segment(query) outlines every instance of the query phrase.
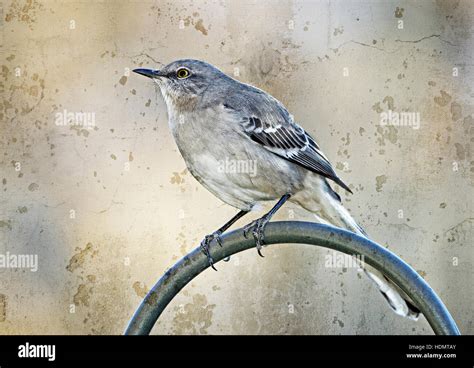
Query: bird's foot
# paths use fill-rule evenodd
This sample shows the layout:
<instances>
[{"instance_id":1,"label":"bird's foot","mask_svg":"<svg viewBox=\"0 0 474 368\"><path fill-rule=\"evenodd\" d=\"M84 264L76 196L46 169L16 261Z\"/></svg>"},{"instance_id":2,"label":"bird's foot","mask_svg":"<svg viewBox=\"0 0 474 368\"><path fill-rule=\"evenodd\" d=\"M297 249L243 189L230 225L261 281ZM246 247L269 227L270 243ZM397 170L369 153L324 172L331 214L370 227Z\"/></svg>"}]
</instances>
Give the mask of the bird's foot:
<instances>
[{"instance_id":1,"label":"bird's foot","mask_svg":"<svg viewBox=\"0 0 474 368\"><path fill-rule=\"evenodd\" d=\"M214 261L211 255L210 254L209 247L210 243L214 240L216 240L218 244L222 247L222 240L221 238L222 232L218 230L211 234L205 236L200 245L201 249L203 252L207 257L209 264L213 269L217 271L217 270L214 265Z\"/></svg>"},{"instance_id":2,"label":"bird's foot","mask_svg":"<svg viewBox=\"0 0 474 368\"><path fill-rule=\"evenodd\" d=\"M257 253L262 257L264 257L261 252L261 249L264 244L264 231L265 227L271 218L265 215L258 219L253 221L247 225L243 229L245 238L248 238L249 231L251 231L256 243Z\"/></svg>"}]
</instances>

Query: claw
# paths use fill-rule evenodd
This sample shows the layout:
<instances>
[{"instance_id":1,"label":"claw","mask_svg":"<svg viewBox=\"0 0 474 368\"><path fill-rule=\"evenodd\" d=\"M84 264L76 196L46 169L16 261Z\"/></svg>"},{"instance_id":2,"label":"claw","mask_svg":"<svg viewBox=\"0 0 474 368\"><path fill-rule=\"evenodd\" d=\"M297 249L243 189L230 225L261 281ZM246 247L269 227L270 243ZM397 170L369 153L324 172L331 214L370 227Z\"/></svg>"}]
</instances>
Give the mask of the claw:
<instances>
[{"instance_id":1,"label":"claw","mask_svg":"<svg viewBox=\"0 0 474 368\"><path fill-rule=\"evenodd\" d=\"M244 227L244 237L248 239L248 234L251 230L256 243L257 253L262 257L264 257L261 251L262 247L264 243L264 231L265 227L269 220L265 215L263 217L253 221L249 224Z\"/></svg>"},{"instance_id":2,"label":"claw","mask_svg":"<svg viewBox=\"0 0 474 368\"><path fill-rule=\"evenodd\" d=\"M201 242L200 247L203 253L206 255L208 262L212 269L213 269L216 271L218 270L215 268L213 259L209 251L209 244L206 242L207 238L207 237Z\"/></svg>"},{"instance_id":3,"label":"claw","mask_svg":"<svg viewBox=\"0 0 474 368\"><path fill-rule=\"evenodd\" d=\"M217 271L217 270L214 265L214 262L211 256L210 255L209 253L207 256L208 257L208 261L210 266L213 270Z\"/></svg>"},{"instance_id":4,"label":"claw","mask_svg":"<svg viewBox=\"0 0 474 368\"><path fill-rule=\"evenodd\" d=\"M217 271L217 270L214 265L214 261L211 255L210 256L209 246L211 242L215 239L219 245L220 246L222 247L222 241L221 236L222 232L218 231L217 231L213 233L205 236L200 245L201 249L206 256L210 265L213 270Z\"/></svg>"}]
</instances>

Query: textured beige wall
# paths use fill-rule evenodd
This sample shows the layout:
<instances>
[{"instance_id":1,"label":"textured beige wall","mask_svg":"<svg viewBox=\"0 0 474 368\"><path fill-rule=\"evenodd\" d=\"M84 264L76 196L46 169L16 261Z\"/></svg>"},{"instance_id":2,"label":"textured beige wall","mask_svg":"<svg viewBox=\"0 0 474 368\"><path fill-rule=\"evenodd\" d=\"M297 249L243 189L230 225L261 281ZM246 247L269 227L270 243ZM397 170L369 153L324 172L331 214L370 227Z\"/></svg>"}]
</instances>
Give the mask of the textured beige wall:
<instances>
[{"instance_id":1,"label":"textured beige wall","mask_svg":"<svg viewBox=\"0 0 474 368\"><path fill-rule=\"evenodd\" d=\"M4 1L1 14L2 40L0 122L1 140L0 254L38 254L38 270L0 268L0 333L120 334L149 286L171 265L236 212L203 189L188 173L168 130L164 102L148 80L126 72L138 66L158 67L178 58L191 57L205 60L232 74L239 67L239 79L265 89L283 102L299 122L316 138L342 178L353 187L354 195L343 194L343 201L368 233L413 265L445 301L463 333L474 333L473 318L473 109L473 3L469 1L242 1ZM354 269L325 268L325 256L331 252L311 247L282 245L264 249L264 260L251 250L199 276L169 305L153 332L169 334L384 334L408 334L433 333L423 317L417 324L392 314L372 284ZM380 126L380 114L389 110L420 113L421 128ZM91 128L57 125L57 112L88 113L96 125ZM312 215L288 204L275 218L311 220Z\"/></svg>"}]
</instances>

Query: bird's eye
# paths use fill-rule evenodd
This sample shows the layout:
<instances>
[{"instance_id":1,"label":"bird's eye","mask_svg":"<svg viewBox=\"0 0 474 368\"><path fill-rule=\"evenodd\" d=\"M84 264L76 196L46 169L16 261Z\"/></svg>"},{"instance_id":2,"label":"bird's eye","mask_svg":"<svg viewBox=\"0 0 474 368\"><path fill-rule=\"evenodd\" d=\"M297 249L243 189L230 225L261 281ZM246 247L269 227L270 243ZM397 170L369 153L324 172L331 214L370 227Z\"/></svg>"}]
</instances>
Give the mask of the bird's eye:
<instances>
[{"instance_id":1,"label":"bird's eye","mask_svg":"<svg viewBox=\"0 0 474 368\"><path fill-rule=\"evenodd\" d=\"M190 76L190 73L188 69L184 68L181 68L177 70L176 74L179 79L184 79Z\"/></svg>"}]
</instances>

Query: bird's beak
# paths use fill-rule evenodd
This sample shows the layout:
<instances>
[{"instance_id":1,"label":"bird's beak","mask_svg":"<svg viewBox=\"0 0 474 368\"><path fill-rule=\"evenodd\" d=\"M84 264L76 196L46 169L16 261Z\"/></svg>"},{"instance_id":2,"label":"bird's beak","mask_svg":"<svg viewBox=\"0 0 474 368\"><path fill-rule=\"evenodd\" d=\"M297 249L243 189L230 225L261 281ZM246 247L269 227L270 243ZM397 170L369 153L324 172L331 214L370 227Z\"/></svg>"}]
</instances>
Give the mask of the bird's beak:
<instances>
[{"instance_id":1,"label":"bird's beak","mask_svg":"<svg viewBox=\"0 0 474 368\"><path fill-rule=\"evenodd\" d=\"M156 78L162 76L163 76L160 72L159 70L147 69L134 69L133 72L143 75L150 78Z\"/></svg>"}]
</instances>

